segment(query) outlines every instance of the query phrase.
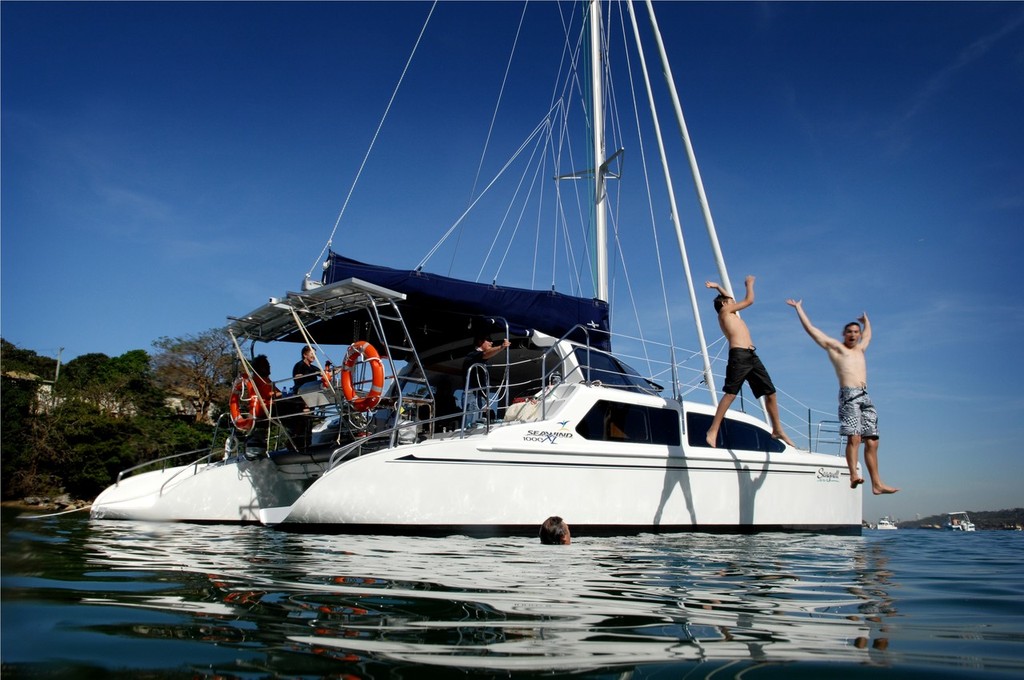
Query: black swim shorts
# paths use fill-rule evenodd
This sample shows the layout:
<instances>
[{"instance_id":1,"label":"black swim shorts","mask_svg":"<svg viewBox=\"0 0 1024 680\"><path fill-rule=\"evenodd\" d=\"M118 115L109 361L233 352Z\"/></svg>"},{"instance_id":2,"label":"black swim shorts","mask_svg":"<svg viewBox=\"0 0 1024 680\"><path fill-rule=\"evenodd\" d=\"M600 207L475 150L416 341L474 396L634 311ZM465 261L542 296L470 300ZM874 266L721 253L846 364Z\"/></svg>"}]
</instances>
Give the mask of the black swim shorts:
<instances>
[{"instance_id":1,"label":"black swim shorts","mask_svg":"<svg viewBox=\"0 0 1024 680\"><path fill-rule=\"evenodd\" d=\"M744 381L748 383L755 398L774 394L776 390L765 368L753 349L739 348L730 348L723 391L727 394L738 394Z\"/></svg>"}]
</instances>

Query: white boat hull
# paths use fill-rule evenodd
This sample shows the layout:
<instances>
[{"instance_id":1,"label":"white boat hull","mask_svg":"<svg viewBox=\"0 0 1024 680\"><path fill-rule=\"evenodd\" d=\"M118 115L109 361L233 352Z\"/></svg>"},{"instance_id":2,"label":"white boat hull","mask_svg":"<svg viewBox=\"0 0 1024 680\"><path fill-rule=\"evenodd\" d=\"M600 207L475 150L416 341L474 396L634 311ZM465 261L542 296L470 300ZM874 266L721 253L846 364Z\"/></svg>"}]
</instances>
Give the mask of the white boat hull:
<instances>
[{"instance_id":1,"label":"white boat hull","mask_svg":"<svg viewBox=\"0 0 1024 680\"><path fill-rule=\"evenodd\" d=\"M300 495L304 486L301 481L288 478L269 458L263 457L253 461L243 458L211 463L193 464L146 472L128 477L109 487L93 501L90 516L94 519L235 523L259 522L259 508L290 503Z\"/></svg>"},{"instance_id":2,"label":"white boat hull","mask_svg":"<svg viewBox=\"0 0 1024 680\"><path fill-rule=\"evenodd\" d=\"M974 524L970 519L966 512L957 512L949 513L945 528L948 530L966 532L973 532L976 528Z\"/></svg>"},{"instance_id":3,"label":"white boat hull","mask_svg":"<svg viewBox=\"0 0 1024 680\"><path fill-rule=\"evenodd\" d=\"M845 459L787 448L783 453L736 452L715 449L588 441L572 436L558 436L558 424L547 422L505 426L485 435L429 441L369 454L337 466L314 483L287 512L266 513L280 519L282 528L297 530L398 533L453 533L486 534L534 531L549 515L560 515L578 532L624 533L638 531L746 531L797 530L859 533L861 525L861 492L850 488Z\"/></svg>"}]
</instances>

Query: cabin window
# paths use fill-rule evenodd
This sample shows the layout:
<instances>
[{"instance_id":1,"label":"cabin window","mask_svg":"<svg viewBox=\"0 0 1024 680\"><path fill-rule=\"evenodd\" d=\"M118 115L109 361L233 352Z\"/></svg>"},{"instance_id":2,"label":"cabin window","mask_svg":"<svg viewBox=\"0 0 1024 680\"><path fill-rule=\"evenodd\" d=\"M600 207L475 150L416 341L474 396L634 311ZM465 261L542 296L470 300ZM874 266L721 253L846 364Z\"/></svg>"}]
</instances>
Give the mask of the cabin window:
<instances>
[{"instance_id":1,"label":"cabin window","mask_svg":"<svg viewBox=\"0 0 1024 680\"><path fill-rule=\"evenodd\" d=\"M681 441L678 412L672 409L663 409L601 400L597 402L577 425L576 432L586 439L679 446Z\"/></svg>"},{"instance_id":2,"label":"cabin window","mask_svg":"<svg viewBox=\"0 0 1024 680\"><path fill-rule=\"evenodd\" d=\"M751 424L729 418L727 413L719 430L718 447L737 450L756 451L768 453L775 453L782 452L786 446L780 441L771 438L769 431ZM688 413L686 420L689 446L709 448L705 438L707 432L713 420L713 415L698 413Z\"/></svg>"},{"instance_id":3,"label":"cabin window","mask_svg":"<svg viewBox=\"0 0 1024 680\"><path fill-rule=\"evenodd\" d=\"M574 350L574 355L582 373L581 380L600 381L603 385L628 388L634 391L649 393L655 392L651 386L637 371L608 354L592 349L578 347Z\"/></svg>"}]
</instances>

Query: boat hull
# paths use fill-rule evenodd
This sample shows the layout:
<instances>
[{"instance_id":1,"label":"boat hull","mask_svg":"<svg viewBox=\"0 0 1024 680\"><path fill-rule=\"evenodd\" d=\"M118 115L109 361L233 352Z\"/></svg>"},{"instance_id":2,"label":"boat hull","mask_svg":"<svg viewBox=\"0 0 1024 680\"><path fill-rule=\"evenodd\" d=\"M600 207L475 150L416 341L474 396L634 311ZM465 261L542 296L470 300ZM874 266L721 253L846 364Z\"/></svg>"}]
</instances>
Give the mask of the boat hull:
<instances>
[{"instance_id":1,"label":"boat hull","mask_svg":"<svg viewBox=\"0 0 1024 680\"><path fill-rule=\"evenodd\" d=\"M973 532L976 528L974 524L970 519L966 512L954 512L949 514L945 526L946 530L966 532Z\"/></svg>"},{"instance_id":2,"label":"boat hull","mask_svg":"<svg viewBox=\"0 0 1024 680\"><path fill-rule=\"evenodd\" d=\"M287 530L310 531L491 535L533 533L549 515L563 516L577 534L619 534L652 531L752 532L765 531L809 531L858 535L861 530L861 493L850 488L845 459L794 450L771 454L700 448L585 442L586 447L550 435L551 429L511 428L492 435L426 442L374 453L339 465L312 484L276 525Z\"/></svg>"},{"instance_id":3,"label":"boat hull","mask_svg":"<svg viewBox=\"0 0 1024 680\"><path fill-rule=\"evenodd\" d=\"M299 497L304 487L302 481L283 474L276 464L265 456L251 461L241 457L213 463L193 464L146 472L128 477L109 487L94 500L90 513L92 519L200 522L219 523L259 523L259 508L290 503Z\"/></svg>"}]
</instances>

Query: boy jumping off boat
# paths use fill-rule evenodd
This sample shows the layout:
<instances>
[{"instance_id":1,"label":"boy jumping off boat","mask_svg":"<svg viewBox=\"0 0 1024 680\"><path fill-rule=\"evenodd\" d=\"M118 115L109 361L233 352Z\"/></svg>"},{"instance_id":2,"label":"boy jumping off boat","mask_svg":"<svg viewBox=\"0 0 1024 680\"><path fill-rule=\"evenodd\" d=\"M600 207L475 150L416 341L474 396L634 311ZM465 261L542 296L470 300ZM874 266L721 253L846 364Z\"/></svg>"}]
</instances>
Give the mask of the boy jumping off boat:
<instances>
[{"instance_id":1,"label":"boy jumping off boat","mask_svg":"<svg viewBox=\"0 0 1024 680\"><path fill-rule=\"evenodd\" d=\"M720 427L726 412L740 390L744 381L748 383L755 398L765 397L765 402L772 427L772 437L783 441L790 446L795 446L783 430L780 420L775 388L765 368L756 353L748 327L737 312L752 305L754 301L754 276L747 276L745 280L746 294L744 299L738 302L717 283L706 281L706 288L718 290L719 294L714 301L720 327L730 346L725 382L723 388L724 395L718 406L712 423L706 435L706 442L712 449L716 447Z\"/></svg>"}]
</instances>

